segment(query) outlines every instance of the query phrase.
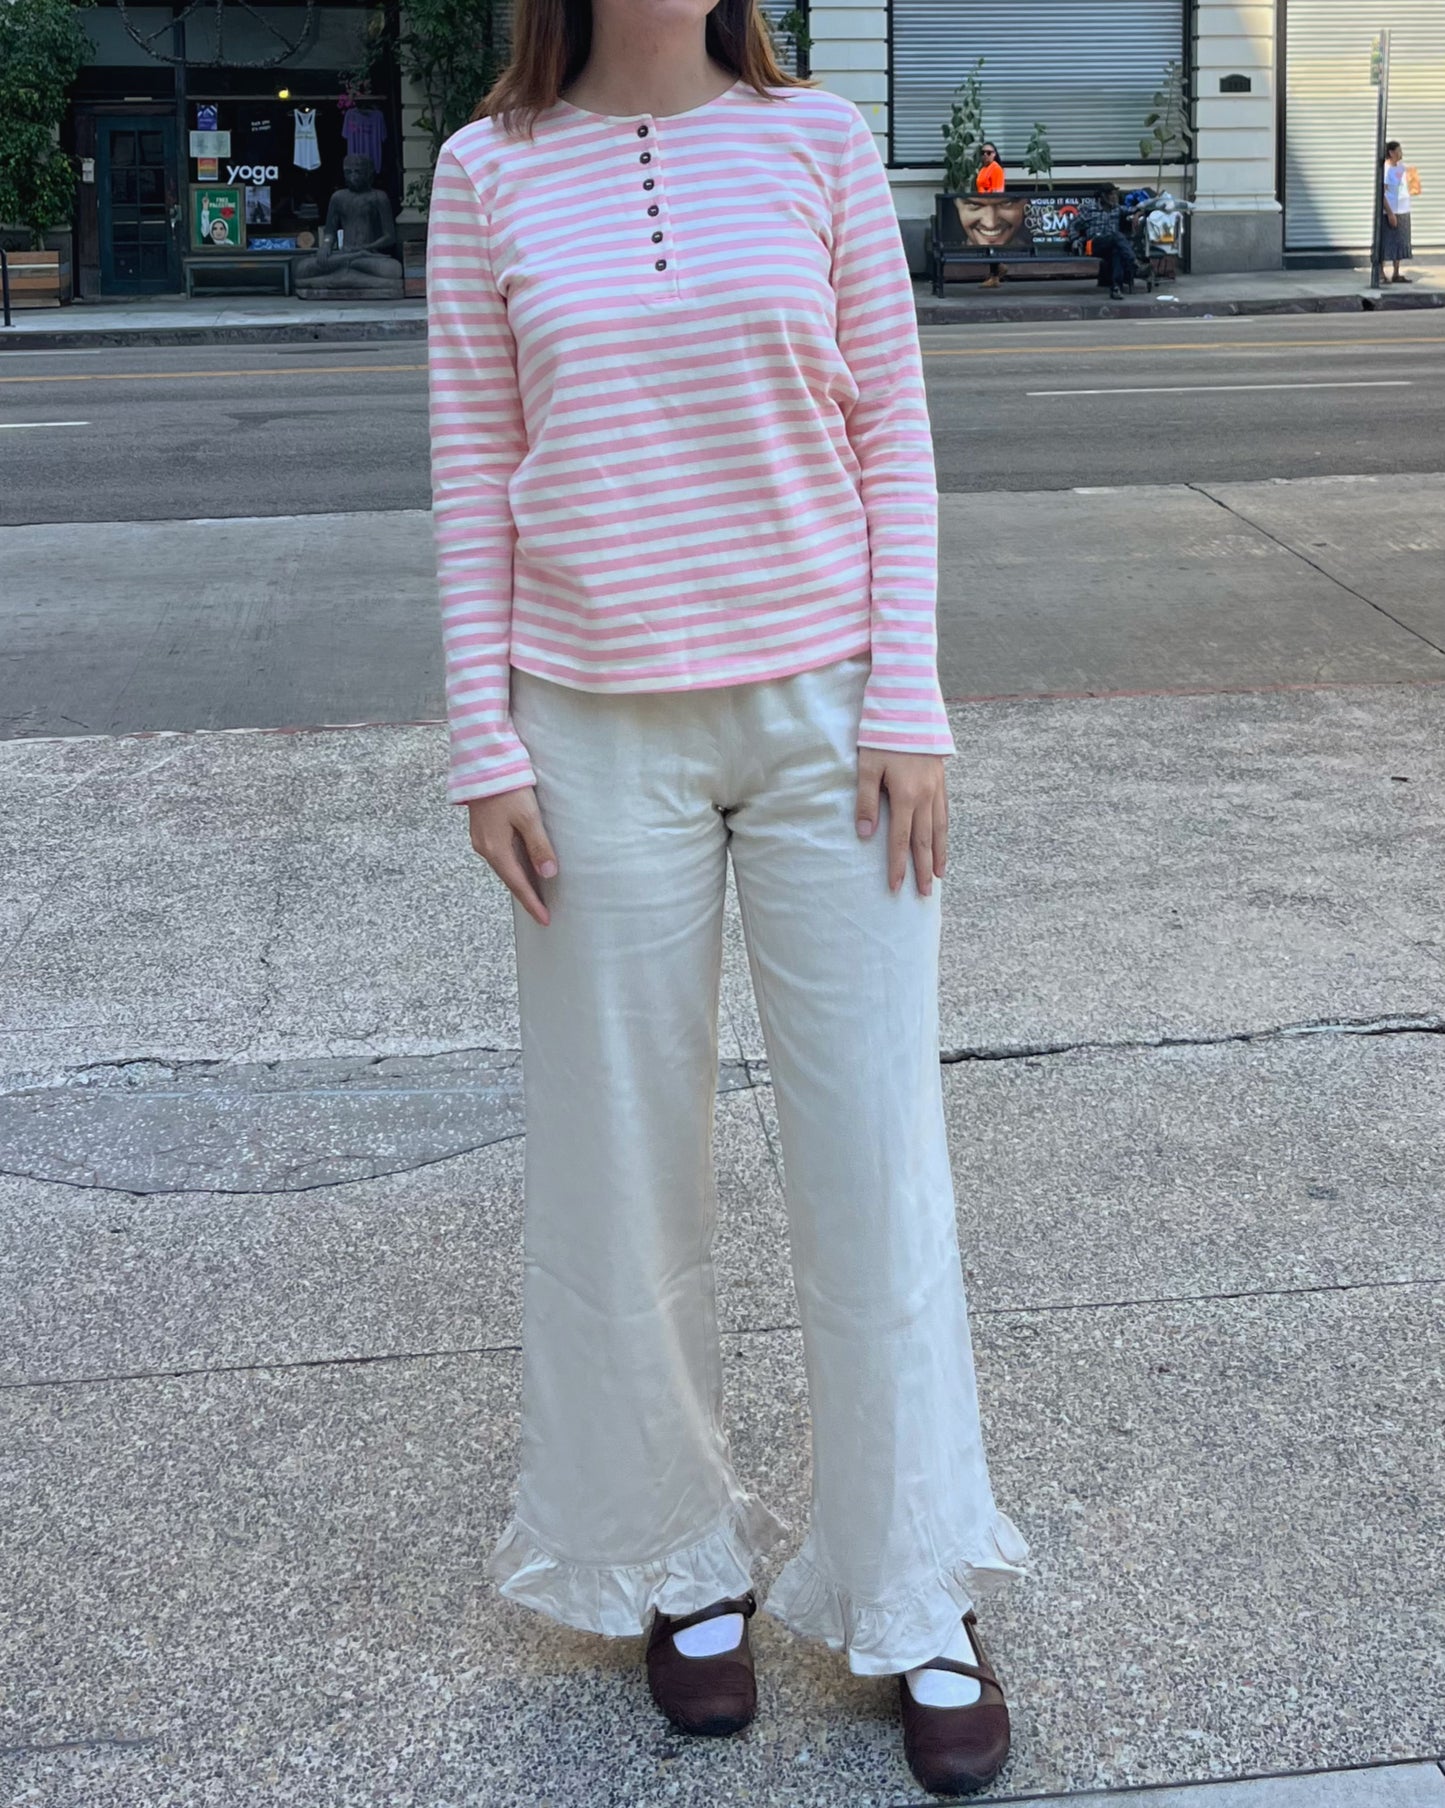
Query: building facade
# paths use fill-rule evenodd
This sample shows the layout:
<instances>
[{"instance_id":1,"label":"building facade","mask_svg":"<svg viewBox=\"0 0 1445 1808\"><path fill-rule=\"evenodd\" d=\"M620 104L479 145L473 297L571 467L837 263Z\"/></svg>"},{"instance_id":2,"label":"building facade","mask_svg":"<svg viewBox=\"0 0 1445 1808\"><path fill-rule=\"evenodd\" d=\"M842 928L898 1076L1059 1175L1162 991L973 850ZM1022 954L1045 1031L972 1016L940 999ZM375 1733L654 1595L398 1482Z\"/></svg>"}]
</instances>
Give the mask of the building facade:
<instances>
[{"instance_id":1,"label":"building facade","mask_svg":"<svg viewBox=\"0 0 1445 1808\"><path fill-rule=\"evenodd\" d=\"M1284 261L1357 262L1368 257L1376 205L1374 43L1382 28L1390 33L1389 130L1422 175L1415 220L1417 246L1445 245L1445 0L1235 0L1114 0L1102 7L1071 0L814 0L810 13L811 73L865 111L889 168L912 265L923 273L928 224L942 179L941 144L954 91L981 56L986 129L997 137L1011 179L1020 172L1025 145L1036 121L1046 126L1061 186L1116 180L1126 187L1162 179L1192 197L1190 267L1198 273L1279 268ZM1175 58L1186 68L1194 136L1189 162L1160 166L1142 156L1138 141L1166 63Z\"/></svg>"},{"instance_id":2,"label":"building facade","mask_svg":"<svg viewBox=\"0 0 1445 1808\"><path fill-rule=\"evenodd\" d=\"M892 180L911 264L923 275L934 196L943 183L942 134L957 87L981 57L986 129L998 139L1011 182L1022 175L1024 148L1036 124L1046 127L1060 186L1165 184L1193 199L1189 257L1194 272L1272 269L1288 261L1360 261L1368 256L1375 212L1376 34L1389 30L1389 127L1422 177L1415 218L1416 247L1445 246L1445 0L1213 0L833 0L811 0L804 72L856 102L871 123ZM348 149L371 152L418 272L425 217L403 203L431 158L421 102L386 56L372 59L364 86L355 76L381 24L396 25L395 0L371 7L325 0L182 0L168 7L109 0L80 13L97 52L76 88L66 139L82 170L73 249L79 294L87 298L180 290L188 263L235 267L240 287L311 248ZM1189 158L1160 165L1139 148L1153 96L1171 60L1185 70L1194 140ZM776 21L788 0L764 0Z\"/></svg>"},{"instance_id":3,"label":"building facade","mask_svg":"<svg viewBox=\"0 0 1445 1808\"><path fill-rule=\"evenodd\" d=\"M342 159L355 149L373 157L379 186L394 200L403 192L402 113L398 73L385 56L362 77L369 42L384 14L374 7L301 0L288 4L139 6L112 2L78 9L95 52L74 88L65 141L79 166L73 245L78 294L84 299L160 294L184 289L188 266L201 269L213 288L260 289L289 262L315 248L330 195L342 185Z\"/></svg>"}]
</instances>

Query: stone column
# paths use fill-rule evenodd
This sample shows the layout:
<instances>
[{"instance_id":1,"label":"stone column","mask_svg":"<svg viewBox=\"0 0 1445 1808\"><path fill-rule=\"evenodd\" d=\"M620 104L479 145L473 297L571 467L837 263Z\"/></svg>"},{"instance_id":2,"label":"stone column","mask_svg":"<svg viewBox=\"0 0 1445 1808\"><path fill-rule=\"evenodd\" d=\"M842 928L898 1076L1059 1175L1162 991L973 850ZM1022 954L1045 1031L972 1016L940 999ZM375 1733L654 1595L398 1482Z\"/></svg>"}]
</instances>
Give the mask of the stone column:
<instances>
[{"instance_id":1,"label":"stone column","mask_svg":"<svg viewBox=\"0 0 1445 1808\"><path fill-rule=\"evenodd\" d=\"M810 73L820 86L854 101L873 130L883 159L887 163L889 124L888 91L888 5L882 0L813 0L810 9L811 60ZM926 271L926 245L934 191L938 180L921 181L916 170L893 174L894 197L901 215L901 232L912 270L920 277Z\"/></svg>"},{"instance_id":2,"label":"stone column","mask_svg":"<svg viewBox=\"0 0 1445 1808\"><path fill-rule=\"evenodd\" d=\"M1197 0L1194 69L1197 180L1194 208L1186 229L1192 235L1191 269L1195 274L1280 268L1283 260L1282 210L1277 191L1276 140L1276 83L1284 78L1276 64L1276 0Z\"/></svg>"}]
</instances>

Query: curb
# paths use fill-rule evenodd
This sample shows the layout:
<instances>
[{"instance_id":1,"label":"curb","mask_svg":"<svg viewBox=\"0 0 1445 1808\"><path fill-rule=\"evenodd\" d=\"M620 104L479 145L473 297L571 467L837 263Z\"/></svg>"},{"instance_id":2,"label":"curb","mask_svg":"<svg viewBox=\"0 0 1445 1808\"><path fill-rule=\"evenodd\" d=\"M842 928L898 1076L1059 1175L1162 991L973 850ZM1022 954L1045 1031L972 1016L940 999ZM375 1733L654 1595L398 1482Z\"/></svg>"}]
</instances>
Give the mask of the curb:
<instances>
[{"instance_id":1,"label":"curb","mask_svg":"<svg viewBox=\"0 0 1445 1808\"><path fill-rule=\"evenodd\" d=\"M324 343L425 340L426 319L416 318L352 322L256 323L225 327L182 326L161 328L65 329L28 331L7 336L0 328L0 358L8 351L66 350L91 347L114 350L163 346Z\"/></svg>"},{"instance_id":2,"label":"curb","mask_svg":"<svg viewBox=\"0 0 1445 1808\"><path fill-rule=\"evenodd\" d=\"M979 302L930 298L917 300L919 326L964 326L972 324L1025 324L1044 321L1117 320L1238 317L1247 315L1328 314L1439 309L1445 306L1445 291L1433 290L1402 295L1366 292L1351 295L1299 298L1285 296L1243 300L1157 302L1136 299L1117 302L1079 298L1033 303ZM0 355L13 350L36 352L90 347L113 350L175 346L271 345L425 340L427 324L422 316L403 319L343 322L250 323L241 325L34 330L9 335L0 330Z\"/></svg>"},{"instance_id":3,"label":"curb","mask_svg":"<svg viewBox=\"0 0 1445 1808\"><path fill-rule=\"evenodd\" d=\"M941 299L920 300L917 309L919 325L1024 324L1041 321L1080 320L1238 317L1260 315L1334 314L1445 308L1445 291L1431 291L1407 296L1368 293L1325 297L1262 297L1258 300L1178 302L1063 300L1038 304L993 302L982 304Z\"/></svg>"}]
</instances>

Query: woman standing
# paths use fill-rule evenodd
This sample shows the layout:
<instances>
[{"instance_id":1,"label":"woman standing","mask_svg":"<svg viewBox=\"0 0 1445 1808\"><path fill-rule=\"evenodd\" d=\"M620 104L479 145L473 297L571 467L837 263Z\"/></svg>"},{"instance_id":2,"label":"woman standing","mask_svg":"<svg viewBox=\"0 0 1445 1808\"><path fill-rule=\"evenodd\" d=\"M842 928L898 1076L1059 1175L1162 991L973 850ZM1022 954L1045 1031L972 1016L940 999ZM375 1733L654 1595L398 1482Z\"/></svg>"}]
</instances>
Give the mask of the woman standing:
<instances>
[{"instance_id":1,"label":"woman standing","mask_svg":"<svg viewBox=\"0 0 1445 1808\"><path fill-rule=\"evenodd\" d=\"M981 154L984 160L975 178L974 187L977 195L1001 195L1006 187L1005 172L1001 164L996 146L989 140L981 146ZM986 288L1001 286L1006 273L1002 262L989 262L989 273L980 286Z\"/></svg>"},{"instance_id":2,"label":"woman standing","mask_svg":"<svg viewBox=\"0 0 1445 1808\"><path fill-rule=\"evenodd\" d=\"M1383 175L1383 217L1381 239L1381 267L1393 261L1393 275L1388 279L1396 284L1408 283L1412 280L1401 273L1400 262L1412 258L1411 233L1411 196L1401 146L1397 140L1387 143Z\"/></svg>"},{"instance_id":3,"label":"woman standing","mask_svg":"<svg viewBox=\"0 0 1445 1808\"><path fill-rule=\"evenodd\" d=\"M738 1483L725 1434L713 1263L712 1125L726 860L732 857L777 1104L813 1427L812 1526L767 1603L787 1624L844 1652L854 1673L899 1675L908 1754L925 1786L953 1793L986 1783L1008 1751L1008 1711L971 1626L977 1594L1021 1572L1025 1541L994 1503L982 1444L941 1101L936 992L950 735L935 666L936 484L911 281L877 145L854 104L779 73L754 0L591 0L515 0L512 65L438 159L431 205L428 288L433 480L452 754L448 799L468 807L471 843L514 894L527 1127L521 1475L514 1514L491 1560L503 1594L570 1625L617 1637L647 1632L651 1691L674 1723L699 1733L735 1732L755 1711L748 1623L755 1558L783 1529Z\"/></svg>"}]
</instances>

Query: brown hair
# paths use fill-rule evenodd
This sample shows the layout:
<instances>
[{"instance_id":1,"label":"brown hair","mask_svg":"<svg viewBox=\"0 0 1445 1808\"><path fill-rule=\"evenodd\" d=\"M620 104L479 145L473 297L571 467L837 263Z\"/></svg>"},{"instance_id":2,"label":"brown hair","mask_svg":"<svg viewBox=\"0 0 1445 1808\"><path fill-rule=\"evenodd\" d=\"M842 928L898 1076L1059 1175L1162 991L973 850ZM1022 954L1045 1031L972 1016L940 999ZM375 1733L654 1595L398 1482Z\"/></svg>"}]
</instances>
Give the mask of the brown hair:
<instances>
[{"instance_id":1,"label":"brown hair","mask_svg":"<svg viewBox=\"0 0 1445 1808\"><path fill-rule=\"evenodd\" d=\"M536 115L558 101L560 91L577 77L590 55L592 32L591 0L515 0L512 18L512 58L474 110L472 120L499 115L505 132L523 130L530 139ZM783 72L776 61L769 32L756 0L718 0L705 21L707 54L768 99L767 87L813 87L815 83Z\"/></svg>"}]
</instances>

